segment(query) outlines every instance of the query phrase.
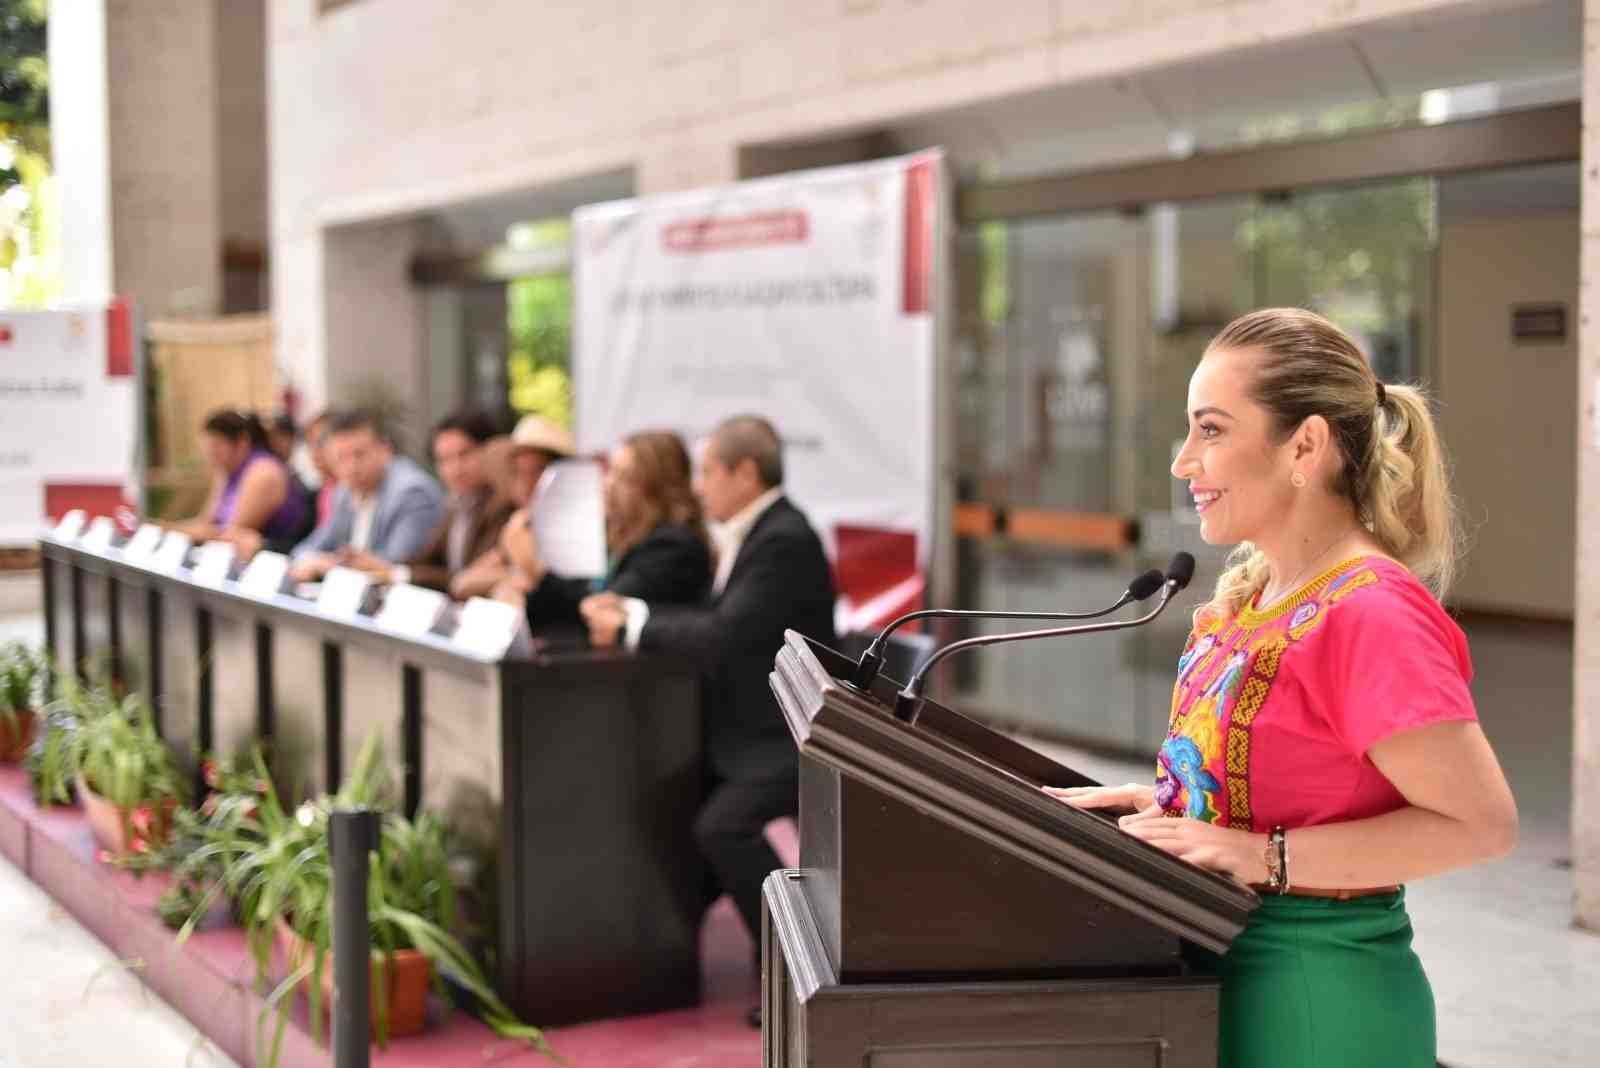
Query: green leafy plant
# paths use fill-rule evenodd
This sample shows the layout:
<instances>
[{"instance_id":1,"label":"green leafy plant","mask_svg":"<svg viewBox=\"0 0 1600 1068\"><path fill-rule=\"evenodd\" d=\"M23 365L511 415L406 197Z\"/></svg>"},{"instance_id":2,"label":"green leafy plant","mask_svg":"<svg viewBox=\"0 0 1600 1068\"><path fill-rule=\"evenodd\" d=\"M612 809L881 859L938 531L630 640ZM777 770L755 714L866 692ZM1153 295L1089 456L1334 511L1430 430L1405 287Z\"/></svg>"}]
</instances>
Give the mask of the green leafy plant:
<instances>
[{"instance_id":1,"label":"green leafy plant","mask_svg":"<svg viewBox=\"0 0 1600 1068\"><path fill-rule=\"evenodd\" d=\"M0 725L15 731L20 727L19 713L37 711L43 704L50 672L49 658L42 650L36 651L22 642L11 642L0 649Z\"/></svg>"},{"instance_id":2,"label":"green leafy plant","mask_svg":"<svg viewBox=\"0 0 1600 1068\"><path fill-rule=\"evenodd\" d=\"M91 699L91 691L69 673L60 673L55 678L55 696L41 711L40 722L24 762L36 803L42 806L72 804L76 794L78 740L84 714L98 714L104 711L104 703Z\"/></svg>"},{"instance_id":3,"label":"green leafy plant","mask_svg":"<svg viewBox=\"0 0 1600 1068\"><path fill-rule=\"evenodd\" d=\"M219 785L243 787L214 794L205 811L180 816L170 853L181 854L162 914L171 922L188 909L177 937L184 941L225 896L243 925L260 980L269 977L280 922L287 924L305 948L267 998L259 1026L273 1010L279 1018L266 1063L276 1064L292 995L303 988L309 998L314 1034L321 1039L323 986L332 943L332 868L327 827L335 808L381 807L388 799L387 783L381 778L381 753L376 734L368 739L340 792L285 809L259 752L254 757L255 778L242 777L230 784L219 775ZM372 993L380 1045L388 1042L387 983L389 958L399 950L415 949L431 962L435 990L448 1000L447 978L476 999L483 1018L502 1037L520 1039L549 1054L542 1031L519 1020L493 990L480 967L451 932L457 917L445 828L427 812L412 821L388 811L382 815L381 848L369 857L368 924L374 963ZM268 785L264 793L254 792L260 781Z\"/></svg>"},{"instance_id":4,"label":"green leafy plant","mask_svg":"<svg viewBox=\"0 0 1600 1068\"><path fill-rule=\"evenodd\" d=\"M0 761L13 762L23 756L32 734L36 715L42 705L50 673L48 659L41 651L37 652L19 641L0 648Z\"/></svg>"},{"instance_id":5,"label":"green leafy plant","mask_svg":"<svg viewBox=\"0 0 1600 1068\"><path fill-rule=\"evenodd\" d=\"M38 804L71 804L79 781L108 802L131 813L136 825L149 808L181 801L185 795L184 781L175 766L169 749L156 732L146 704L138 695L119 696L106 685L82 683L68 673L56 677L56 696L43 710L41 727L24 761Z\"/></svg>"},{"instance_id":6,"label":"green leafy plant","mask_svg":"<svg viewBox=\"0 0 1600 1068\"><path fill-rule=\"evenodd\" d=\"M169 749L156 731L145 702L136 694L119 699L101 689L90 690L86 709L81 715L74 748L75 767L87 786L99 796L122 808L133 809L172 800L182 801L186 793L183 779L176 769Z\"/></svg>"}]
</instances>

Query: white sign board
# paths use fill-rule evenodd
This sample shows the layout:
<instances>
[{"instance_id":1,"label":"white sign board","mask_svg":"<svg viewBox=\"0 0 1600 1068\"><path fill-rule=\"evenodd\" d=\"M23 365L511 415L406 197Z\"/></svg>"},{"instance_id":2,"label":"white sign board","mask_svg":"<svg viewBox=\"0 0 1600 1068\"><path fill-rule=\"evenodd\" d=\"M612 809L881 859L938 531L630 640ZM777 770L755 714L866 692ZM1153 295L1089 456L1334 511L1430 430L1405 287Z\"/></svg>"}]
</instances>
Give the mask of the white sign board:
<instances>
[{"instance_id":1,"label":"white sign board","mask_svg":"<svg viewBox=\"0 0 1600 1068\"><path fill-rule=\"evenodd\" d=\"M602 466L594 460L567 460L552 464L543 475L530 509L530 521L541 561L551 572L565 577L590 578L604 574L606 566L606 541Z\"/></svg>"},{"instance_id":2,"label":"white sign board","mask_svg":"<svg viewBox=\"0 0 1600 1068\"><path fill-rule=\"evenodd\" d=\"M88 551L103 553L113 547L117 533L114 521L109 516L98 516L90 521L88 528L80 540L81 547Z\"/></svg>"},{"instance_id":3,"label":"white sign board","mask_svg":"<svg viewBox=\"0 0 1600 1068\"><path fill-rule=\"evenodd\" d=\"M491 659L499 659L506 654L523 623L523 615L516 607L496 600L475 597L468 600L463 607L452 640L457 644L481 656Z\"/></svg>"},{"instance_id":4,"label":"white sign board","mask_svg":"<svg viewBox=\"0 0 1600 1068\"><path fill-rule=\"evenodd\" d=\"M284 554L268 551L258 551L241 574L238 585L241 592L252 597L269 598L281 592L290 566L290 560Z\"/></svg>"},{"instance_id":5,"label":"white sign board","mask_svg":"<svg viewBox=\"0 0 1600 1068\"><path fill-rule=\"evenodd\" d=\"M72 509L65 514L53 530L53 537L58 541L65 544L72 544L76 542L82 533L87 522L87 514L81 509Z\"/></svg>"},{"instance_id":6,"label":"white sign board","mask_svg":"<svg viewBox=\"0 0 1600 1068\"><path fill-rule=\"evenodd\" d=\"M184 567L192 543L189 535L176 531L169 531L161 542L150 562L152 568L165 574L174 575Z\"/></svg>"},{"instance_id":7,"label":"white sign board","mask_svg":"<svg viewBox=\"0 0 1600 1068\"><path fill-rule=\"evenodd\" d=\"M92 515L114 515L137 484L137 381L130 314L125 303L53 310L0 312L0 544L29 544L48 517L79 507Z\"/></svg>"},{"instance_id":8,"label":"white sign board","mask_svg":"<svg viewBox=\"0 0 1600 1068\"><path fill-rule=\"evenodd\" d=\"M163 530L155 524L145 523L138 529L123 548L124 558L129 562L143 564L151 560L162 540Z\"/></svg>"},{"instance_id":9,"label":"white sign board","mask_svg":"<svg viewBox=\"0 0 1600 1068\"><path fill-rule=\"evenodd\" d=\"M321 583L317 599L317 608L324 614L336 617L353 617L359 614L372 581L371 576L364 572L352 568L334 567L327 572Z\"/></svg>"},{"instance_id":10,"label":"white sign board","mask_svg":"<svg viewBox=\"0 0 1600 1068\"><path fill-rule=\"evenodd\" d=\"M729 415L752 413L768 417L784 441L785 491L807 514L834 555L847 595L861 601L907 584L919 598L933 538L936 489L935 432L936 276L942 154L927 153L580 208L574 215L574 340L575 422L581 452L609 448L630 432L653 428L677 429L692 446ZM904 551L881 552L886 539Z\"/></svg>"},{"instance_id":11,"label":"white sign board","mask_svg":"<svg viewBox=\"0 0 1600 1068\"><path fill-rule=\"evenodd\" d=\"M377 625L407 636L418 637L429 633L442 617L450 602L443 592L408 584L395 584L388 589L382 606L375 619Z\"/></svg>"},{"instance_id":12,"label":"white sign board","mask_svg":"<svg viewBox=\"0 0 1600 1068\"><path fill-rule=\"evenodd\" d=\"M211 541L200 546L190 579L197 584L219 588L230 576L236 557L236 547L229 542Z\"/></svg>"}]
</instances>

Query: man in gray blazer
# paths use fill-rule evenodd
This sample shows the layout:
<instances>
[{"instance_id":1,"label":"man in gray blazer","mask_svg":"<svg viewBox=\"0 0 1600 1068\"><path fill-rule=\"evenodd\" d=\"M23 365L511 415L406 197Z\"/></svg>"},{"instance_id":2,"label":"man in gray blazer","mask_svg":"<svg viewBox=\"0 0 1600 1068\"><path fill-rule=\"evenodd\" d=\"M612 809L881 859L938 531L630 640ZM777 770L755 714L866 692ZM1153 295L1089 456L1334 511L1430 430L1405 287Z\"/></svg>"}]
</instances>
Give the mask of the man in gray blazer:
<instances>
[{"instance_id":1,"label":"man in gray blazer","mask_svg":"<svg viewBox=\"0 0 1600 1068\"><path fill-rule=\"evenodd\" d=\"M362 552L393 562L404 562L418 553L444 515L444 495L437 481L411 460L394 454L393 446L373 413L352 410L332 417L326 431L330 461L339 483L328 519L295 548L291 576L297 581L317 580L346 556Z\"/></svg>"}]
</instances>

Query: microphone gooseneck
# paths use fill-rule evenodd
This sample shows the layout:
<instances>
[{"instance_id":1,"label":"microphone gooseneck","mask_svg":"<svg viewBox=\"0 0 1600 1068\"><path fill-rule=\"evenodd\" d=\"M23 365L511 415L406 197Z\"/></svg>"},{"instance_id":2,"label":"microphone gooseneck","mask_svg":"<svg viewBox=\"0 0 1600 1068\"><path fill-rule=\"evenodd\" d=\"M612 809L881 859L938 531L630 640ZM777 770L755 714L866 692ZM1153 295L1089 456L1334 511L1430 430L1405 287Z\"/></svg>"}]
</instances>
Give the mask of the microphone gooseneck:
<instances>
[{"instance_id":1,"label":"microphone gooseneck","mask_svg":"<svg viewBox=\"0 0 1600 1068\"><path fill-rule=\"evenodd\" d=\"M918 670L897 696L894 711L895 717L911 725L915 724L923 704L922 691L927 675L942 660L965 649L1032 639L1107 632L1140 626L1152 621L1162 613L1175 595L1192 581L1195 565L1194 557L1185 551L1175 555L1166 574L1160 581L1161 598L1152 610L1135 619L976 637L951 643L937 650ZM1147 576L1141 576L1135 583L1143 583ZM1145 592L1146 598L1154 589Z\"/></svg>"},{"instance_id":2,"label":"microphone gooseneck","mask_svg":"<svg viewBox=\"0 0 1600 1068\"><path fill-rule=\"evenodd\" d=\"M1074 613L1058 612L1026 612L991 610L926 609L910 612L895 619L883 628L861 655L850 682L862 691L868 691L885 664L885 649L889 636L901 626L917 620L933 618L988 619L1086 620L1108 615L1135 601L1143 601L1160 589L1166 578L1159 570L1150 569L1133 580L1113 605L1095 611Z\"/></svg>"}]
</instances>

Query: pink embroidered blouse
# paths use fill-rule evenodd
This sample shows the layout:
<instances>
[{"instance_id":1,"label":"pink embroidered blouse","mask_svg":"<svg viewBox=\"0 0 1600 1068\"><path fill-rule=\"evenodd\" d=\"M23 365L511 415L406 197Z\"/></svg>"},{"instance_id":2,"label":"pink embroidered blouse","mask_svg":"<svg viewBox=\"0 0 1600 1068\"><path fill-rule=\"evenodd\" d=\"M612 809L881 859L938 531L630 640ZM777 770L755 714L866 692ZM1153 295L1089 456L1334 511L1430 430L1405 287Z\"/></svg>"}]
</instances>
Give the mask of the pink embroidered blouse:
<instances>
[{"instance_id":1,"label":"pink embroidered blouse","mask_svg":"<svg viewBox=\"0 0 1600 1068\"><path fill-rule=\"evenodd\" d=\"M1365 818L1403 807L1404 798L1366 756L1382 738L1431 723L1477 718L1468 685L1473 672L1465 637L1425 587L1400 564L1371 555L1344 561L1267 610L1245 607L1233 619L1210 621L1193 630L1179 662L1168 735L1158 755L1155 800L1170 813L1260 832L1279 824L1290 828Z\"/></svg>"}]
</instances>

